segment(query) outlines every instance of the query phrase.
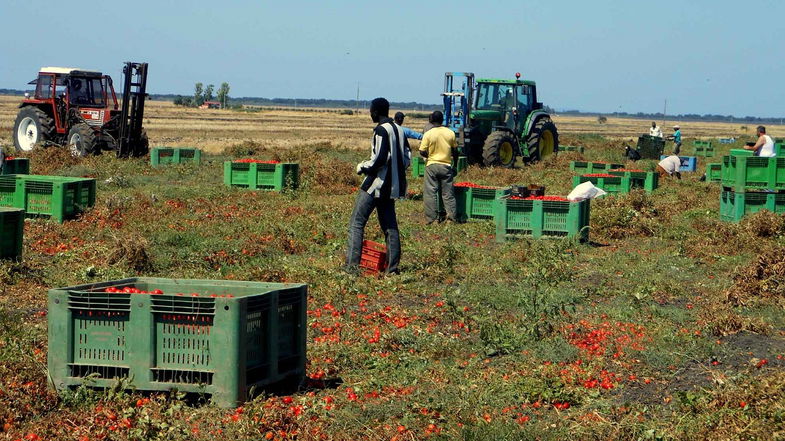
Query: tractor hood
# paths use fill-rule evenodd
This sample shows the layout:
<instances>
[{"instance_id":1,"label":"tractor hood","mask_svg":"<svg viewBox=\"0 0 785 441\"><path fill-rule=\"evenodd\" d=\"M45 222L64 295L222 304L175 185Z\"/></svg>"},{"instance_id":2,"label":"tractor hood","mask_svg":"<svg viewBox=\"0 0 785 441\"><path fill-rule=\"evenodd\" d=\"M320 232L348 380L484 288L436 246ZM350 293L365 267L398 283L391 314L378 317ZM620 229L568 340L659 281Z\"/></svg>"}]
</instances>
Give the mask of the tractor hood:
<instances>
[{"instance_id":1,"label":"tractor hood","mask_svg":"<svg viewBox=\"0 0 785 441\"><path fill-rule=\"evenodd\" d=\"M503 112L495 110L474 110L470 112L470 118L474 120L483 120L498 121L503 118Z\"/></svg>"}]
</instances>

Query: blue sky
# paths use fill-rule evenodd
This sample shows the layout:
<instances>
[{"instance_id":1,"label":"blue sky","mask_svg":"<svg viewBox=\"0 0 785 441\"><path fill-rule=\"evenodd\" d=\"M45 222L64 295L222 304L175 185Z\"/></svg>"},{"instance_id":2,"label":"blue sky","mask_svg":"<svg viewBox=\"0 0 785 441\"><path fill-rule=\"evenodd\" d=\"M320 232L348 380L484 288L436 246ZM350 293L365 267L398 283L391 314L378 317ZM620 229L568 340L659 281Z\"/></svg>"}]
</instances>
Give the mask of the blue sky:
<instances>
[{"instance_id":1,"label":"blue sky","mask_svg":"<svg viewBox=\"0 0 785 441\"><path fill-rule=\"evenodd\" d=\"M354 99L359 81L361 100L383 95L394 101L438 102L445 70L471 71L482 77L512 77L516 71L537 82L541 101L555 108L594 111L658 112L668 98L668 113L706 113L785 117L785 0L750 1L710 0L641 2L629 0L556 1L500 0L437 2L391 2L226 0L222 2L151 0L83 2L0 0L0 88L22 88L43 65L75 66L101 70L119 78L123 60L150 62L149 92L192 94L193 83L231 83L231 96ZM139 5L129 14L120 5Z\"/></svg>"}]
</instances>

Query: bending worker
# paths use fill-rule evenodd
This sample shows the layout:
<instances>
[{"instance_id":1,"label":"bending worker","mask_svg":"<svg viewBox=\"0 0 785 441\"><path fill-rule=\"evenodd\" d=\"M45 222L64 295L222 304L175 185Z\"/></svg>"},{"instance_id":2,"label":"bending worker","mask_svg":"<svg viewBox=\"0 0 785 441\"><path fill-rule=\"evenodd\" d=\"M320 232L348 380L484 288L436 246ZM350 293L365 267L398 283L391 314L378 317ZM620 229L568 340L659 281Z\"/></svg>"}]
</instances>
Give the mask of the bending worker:
<instances>
[{"instance_id":1,"label":"bending worker","mask_svg":"<svg viewBox=\"0 0 785 441\"><path fill-rule=\"evenodd\" d=\"M766 128L763 126L758 126L756 131L758 136L757 142L753 145L744 147L745 150L751 150L755 151L756 156L765 157L776 157L776 152L773 145L775 145L774 141L770 136L766 134Z\"/></svg>"},{"instance_id":2,"label":"bending worker","mask_svg":"<svg viewBox=\"0 0 785 441\"><path fill-rule=\"evenodd\" d=\"M440 222L444 219L439 219L437 199L437 192L441 192L442 198L446 212L447 220L457 222L456 213L456 204L454 195L453 180L455 173L452 164L458 153L455 134L452 130L442 125L444 118L441 111L435 111L429 116L429 121L434 127L425 133L419 149L421 156L427 158L423 194L425 209L426 222L430 224L437 220Z\"/></svg>"},{"instance_id":3,"label":"bending worker","mask_svg":"<svg viewBox=\"0 0 785 441\"><path fill-rule=\"evenodd\" d=\"M660 161L657 166L656 170L661 178L663 178L667 175L672 177L674 176L680 180L681 179L681 175L679 171L681 166L681 159L676 155L670 155Z\"/></svg>"}]
</instances>

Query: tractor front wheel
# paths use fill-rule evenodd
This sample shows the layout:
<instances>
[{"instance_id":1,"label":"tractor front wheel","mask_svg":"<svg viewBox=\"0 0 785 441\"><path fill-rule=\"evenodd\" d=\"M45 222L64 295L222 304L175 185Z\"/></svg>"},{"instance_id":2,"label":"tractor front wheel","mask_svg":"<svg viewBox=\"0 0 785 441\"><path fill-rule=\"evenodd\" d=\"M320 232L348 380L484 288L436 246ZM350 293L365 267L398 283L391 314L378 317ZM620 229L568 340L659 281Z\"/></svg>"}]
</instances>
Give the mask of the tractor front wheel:
<instances>
[{"instance_id":1,"label":"tractor front wheel","mask_svg":"<svg viewBox=\"0 0 785 441\"><path fill-rule=\"evenodd\" d=\"M21 108L18 114L13 129L14 143L17 151L28 152L32 150L36 144L40 144L49 140L53 132L54 122L52 118L39 108L32 106L26 106Z\"/></svg>"},{"instance_id":2,"label":"tractor front wheel","mask_svg":"<svg viewBox=\"0 0 785 441\"><path fill-rule=\"evenodd\" d=\"M75 125L70 129L67 137L68 141L68 146L73 156L78 157L85 157L95 153L96 149L96 138L95 131L88 125L84 123L80 123Z\"/></svg>"},{"instance_id":3,"label":"tractor front wheel","mask_svg":"<svg viewBox=\"0 0 785 441\"><path fill-rule=\"evenodd\" d=\"M544 117L535 123L531 130L527 140L528 154L527 163L533 163L547 158L552 155L555 155L558 151L558 133L555 125L550 118Z\"/></svg>"},{"instance_id":4,"label":"tractor front wheel","mask_svg":"<svg viewBox=\"0 0 785 441\"><path fill-rule=\"evenodd\" d=\"M515 164L517 147L517 143L514 136L511 133L503 131L497 131L490 134L486 139L483 148L483 161L485 166L501 166L510 168Z\"/></svg>"}]
</instances>

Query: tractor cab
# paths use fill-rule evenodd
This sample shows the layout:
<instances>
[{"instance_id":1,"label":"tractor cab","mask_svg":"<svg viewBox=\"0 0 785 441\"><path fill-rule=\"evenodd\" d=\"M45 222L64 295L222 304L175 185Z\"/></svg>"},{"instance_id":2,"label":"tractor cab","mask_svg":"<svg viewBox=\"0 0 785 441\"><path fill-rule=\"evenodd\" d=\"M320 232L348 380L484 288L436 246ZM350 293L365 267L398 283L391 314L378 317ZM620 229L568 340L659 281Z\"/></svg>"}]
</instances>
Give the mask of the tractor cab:
<instances>
[{"instance_id":1,"label":"tractor cab","mask_svg":"<svg viewBox=\"0 0 785 441\"><path fill-rule=\"evenodd\" d=\"M475 111L472 115L473 119L490 122L493 127L497 128L504 127L516 133L523 127L530 112L535 109L536 97L536 85L531 81L479 80L477 84Z\"/></svg>"}]
</instances>

